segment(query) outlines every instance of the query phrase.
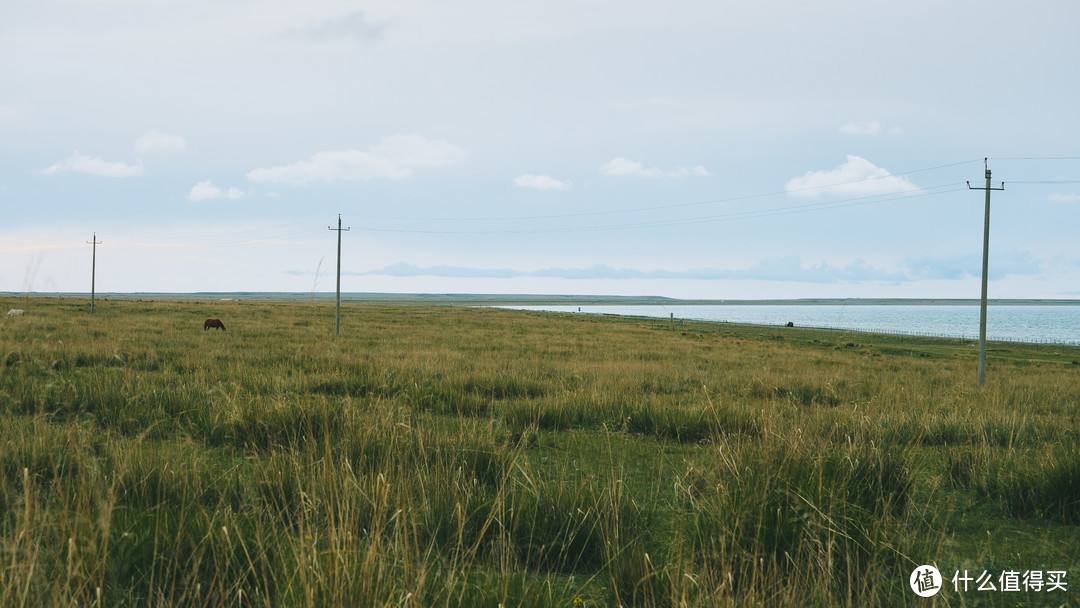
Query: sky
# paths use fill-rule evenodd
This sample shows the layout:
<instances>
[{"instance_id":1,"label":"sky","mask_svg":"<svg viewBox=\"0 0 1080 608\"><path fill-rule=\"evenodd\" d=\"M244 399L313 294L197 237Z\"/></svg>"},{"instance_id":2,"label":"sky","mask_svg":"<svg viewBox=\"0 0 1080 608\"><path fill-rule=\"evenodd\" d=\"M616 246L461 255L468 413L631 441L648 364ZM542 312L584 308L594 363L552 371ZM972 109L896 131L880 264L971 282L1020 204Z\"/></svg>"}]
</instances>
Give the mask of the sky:
<instances>
[{"instance_id":1,"label":"sky","mask_svg":"<svg viewBox=\"0 0 1080 608\"><path fill-rule=\"evenodd\" d=\"M334 291L340 216L342 292L648 295L682 298L979 298L985 193L987 167L997 188L991 195L990 298L1080 298L1080 79L1080 5L1070 0L1021 2L988 0L820 1L460 0L343 1L339 0L8 0L0 8L0 292L85 292L103 292Z\"/></svg>"}]
</instances>

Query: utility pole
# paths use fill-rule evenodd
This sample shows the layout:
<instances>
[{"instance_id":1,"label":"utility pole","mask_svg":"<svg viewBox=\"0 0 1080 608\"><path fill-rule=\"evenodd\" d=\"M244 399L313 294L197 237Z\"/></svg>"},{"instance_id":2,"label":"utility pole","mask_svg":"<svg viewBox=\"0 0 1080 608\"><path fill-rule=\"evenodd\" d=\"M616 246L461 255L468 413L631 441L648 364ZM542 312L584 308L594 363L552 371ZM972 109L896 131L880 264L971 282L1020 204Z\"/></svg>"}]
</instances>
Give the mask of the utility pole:
<instances>
[{"instance_id":1,"label":"utility pole","mask_svg":"<svg viewBox=\"0 0 1080 608\"><path fill-rule=\"evenodd\" d=\"M337 265L336 311L335 326L335 334L340 336L340 285L341 263L341 235L342 231L349 231L351 227L342 229L342 223L341 216L339 213L338 224L337 229L329 225L328 230L336 230L338 234Z\"/></svg>"},{"instance_id":2,"label":"utility pole","mask_svg":"<svg viewBox=\"0 0 1080 608\"><path fill-rule=\"evenodd\" d=\"M93 245L92 250L92 278L91 301L91 308L90 312L92 316L94 312L95 292L96 260L96 245L101 243L96 240L96 233L94 231L92 241L86 243Z\"/></svg>"},{"instance_id":3,"label":"utility pole","mask_svg":"<svg viewBox=\"0 0 1080 608\"><path fill-rule=\"evenodd\" d=\"M981 188L972 187L967 181L968 189L977 190L985 190L984 238L983 244L980 316L978 374L978 386L983 386L985 381L986 334L987 316L988 264L990 220L990 199L992 190L1004 190L1004 181L1000 188L991 188L991 172L988 167L987 159L984 159L985 177L985 187Z\"/></svg>"}]
</instances>

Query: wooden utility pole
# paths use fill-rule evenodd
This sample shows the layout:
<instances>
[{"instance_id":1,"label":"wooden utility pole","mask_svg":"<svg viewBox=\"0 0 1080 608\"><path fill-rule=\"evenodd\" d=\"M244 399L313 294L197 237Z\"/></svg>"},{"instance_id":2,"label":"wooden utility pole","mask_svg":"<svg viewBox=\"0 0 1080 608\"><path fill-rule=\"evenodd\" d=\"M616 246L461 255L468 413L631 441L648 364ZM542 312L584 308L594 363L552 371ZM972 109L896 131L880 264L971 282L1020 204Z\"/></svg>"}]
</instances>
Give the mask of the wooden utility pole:
<instances>
[{"instance_id":1,"label":"wooden utility pole","mask_svg":"<svg viewBox=\"0 0 1080 608\"><path fill-rule=\"evenodd\" d=\"M339 213L338 224L338 228L329 225L328 230L336 230L338 234L337 262L336 303L335 334L340 336L340 285L341 263L341 233L344 231L349 231L351 227L342 229L342 223L341 216Z\"/></svg>"},{"instance_id":2,"label":"wooden utility pole","mask_svg":"<svg viewBox=\"0 0 1080 608\"><path fill-rule=\"evenodd\" d=\"M91 308L90 312L92 316L94 312L95 294L96 259L96 245L101 243L96 240L96 233L94 231L92 241L86 242L93 245L92 250L92 273L91 296Z\"/></svg>"},{"instance_id":3,"label":"wooden utility pole","mask_svg":"<svg viewBox=\"0 0 1080 608\"><path fill-rule=\"evenodd\" d=\"M1004 190L1004 181L1000 188L991 188L991 172L988 167L987 159L984 159L985 175L985 187L981 188L972 187L967 181L968 189L977 190L985 190L985 203L981 290L980 315L978 374L978 386L983 386L985 382L986 335L987 315L988 269L989 234L990 226L990 199L992 190Z\"/></svg>"}]
</instances>

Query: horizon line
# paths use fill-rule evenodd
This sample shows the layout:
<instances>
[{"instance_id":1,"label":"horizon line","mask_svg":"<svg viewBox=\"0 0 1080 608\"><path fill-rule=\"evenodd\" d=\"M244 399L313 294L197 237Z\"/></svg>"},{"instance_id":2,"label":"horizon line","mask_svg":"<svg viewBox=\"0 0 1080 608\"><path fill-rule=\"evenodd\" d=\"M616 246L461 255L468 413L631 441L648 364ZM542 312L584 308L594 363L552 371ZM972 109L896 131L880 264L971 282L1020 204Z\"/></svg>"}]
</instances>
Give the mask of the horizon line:
<instances>
[{"instance_id":1,"label":"horizon line","mask_svg":"<svg viewBox=\"0 0 1080 608\"><path fill-rule=\"evenodd\" d=\"M851 304L979 304L980 298L918 297L825 297L803 298L679 298L655 295L570 294L434 292L341 292L342 297L355 301L442 301L465 300L476 302L528 302L590 304L631 304L646 305L659 302L672 305ZM274 300L281 296L283 300L334 298L336 291L200 291L192 292L130 291L126 292L96 292L96 298L113 297L123 299L141 298L154 299L205 299L209 297L224 297L231 300L245 297L264 300ZM0 297L9 298L43 297L91 299L91 292L33 291L0 291ZM1006 304L1045 304L1080 305L1079 298L990 298L987 303Z\"/></svg>"}]
</instances>

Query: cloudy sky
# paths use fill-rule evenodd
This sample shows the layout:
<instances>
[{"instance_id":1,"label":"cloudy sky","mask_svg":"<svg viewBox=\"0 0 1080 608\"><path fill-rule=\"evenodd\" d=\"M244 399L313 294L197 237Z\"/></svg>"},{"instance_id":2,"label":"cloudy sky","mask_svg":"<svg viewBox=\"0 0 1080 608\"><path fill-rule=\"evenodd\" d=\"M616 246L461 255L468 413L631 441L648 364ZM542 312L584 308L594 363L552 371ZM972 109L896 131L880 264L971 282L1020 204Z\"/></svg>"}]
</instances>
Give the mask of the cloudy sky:
<instances>
[{"instance_id":1,"label":"cloudy sky","mask_svg":"<svg viewBox=\"0 0 1080 608\"><path fill-rule=\"evenodd\" d=\"M333 291L338 213L349 231L342 234L342 290L352 292L625 294L704 298L813 297L979 297L984 194L965 185L984 186L984 157L1004 191L993 193L990 297L1080 297L1080 80L1080 5L1070 0L754 1L518 0L394 1L288 0L11 0L0 7L0 291L90 291L91 241L96 233L98 291Z\"/></svg>"}]
</instances>

